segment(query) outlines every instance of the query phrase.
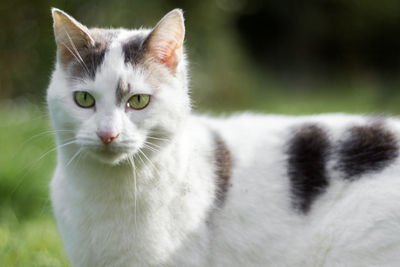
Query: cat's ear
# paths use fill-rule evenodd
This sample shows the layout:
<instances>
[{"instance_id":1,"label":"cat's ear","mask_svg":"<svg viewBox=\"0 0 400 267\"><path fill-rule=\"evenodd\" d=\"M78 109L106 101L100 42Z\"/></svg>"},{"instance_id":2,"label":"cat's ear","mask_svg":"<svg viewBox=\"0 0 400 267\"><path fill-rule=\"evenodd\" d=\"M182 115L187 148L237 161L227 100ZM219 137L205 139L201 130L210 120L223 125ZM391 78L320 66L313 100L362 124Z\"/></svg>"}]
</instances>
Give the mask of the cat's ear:
<instances>
[{"instance_id":1,"label":"cat's ear","mask_svg":"<svg viewBox=\"0 0 400 267\"><path fill-rule=\"evenodd\" d=\"M79 52L80 50L94 45L94 40L90 35L87 27L83 25L67 14L59 9L53 8L52 11L53 20L54 24L53 24L58 56L61 63L66 64L72 60L76 57L79 57Z\"/></svg>"},{"instance_id":2,"label":"cat's ear","mask_svg":"<svg viewBox=\"0 0 400 267\"><path fill-rule=\"evenodd\" d=\"M181 9L174 9L164 16L158 23L152 31L147 39L145 44L149 55L158 61L165 64L167 67L173 71L175 71L177 65L183 55L183 45L185 30L183 14Z\"/></svg>"}]
</instances>

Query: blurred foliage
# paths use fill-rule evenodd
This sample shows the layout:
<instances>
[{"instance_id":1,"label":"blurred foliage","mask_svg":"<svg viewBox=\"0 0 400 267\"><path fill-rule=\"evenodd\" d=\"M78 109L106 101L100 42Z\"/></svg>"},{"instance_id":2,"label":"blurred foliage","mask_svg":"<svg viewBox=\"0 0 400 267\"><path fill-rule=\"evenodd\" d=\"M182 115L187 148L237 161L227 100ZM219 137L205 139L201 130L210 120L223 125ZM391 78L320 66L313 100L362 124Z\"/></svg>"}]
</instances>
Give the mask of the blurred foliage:
<instances>
[{"instance_id":1,"label":"blurred foliage","mask_svg":"<svg viewBox=\"0 0 400 267\"><path fill-rule=\"evenodd\" d=\"M8 1L0 3L0 25L3 33L0 39L0 100L42 103L55 58L55 46L53 38L50 8L57 7L66 11L88 26L137 28L141 26L152 27L166 12L178 6L185 11L187 32L186 48L191 64L192 92L196 108L203 110L216 108L222 110L253 109L263 109L270 99L278 95L285 101L298 93L308 95L325 93L329 96L342 85L356 93L364 86L373 87L373 97L378 100L398 98L400 59L400 1L394 0L373 1L369 0L315 0L307 1L285 0L280 1L250 0L212 0L194 1L172 0L120 0L116 1L98 0L79 1L75 0L42 0L34 1L20 0Z\"/></svg>"},{"instance_id":2,"label":"blurred foliage","mask_svg":"<svg viewBox=\"0 0 400 267\"><path fill-rule=\"evenodd\" d=\"M0 156L0 207L9 207L19 219L29 218L38 213L48 212L49 207L49 201L47 195L49 179L55 165L54 157L54 146L52 134L48 129L47 115L33 108L18 109L9 107L10 110L1 109L0 116L1 123L0 128L1 151Z\"/></svg>"},{"instance_id":3,"label":"blurred foliage","mask_svg":"<svg viewBox=\"0 0 400 267\"><path fill-rule=\"evenodd\" d=\"M400 114L400 81L398 77L400 66L400 0L313 0L309 1L215 0L192 1L174 0L123 0L49 1L7 0L0 3L0 26L2 30L0 41L0 142L0 266L68 266L50 211L48 195L48 185L55 162L54 144L44 104L45 92L54 62L55 54L50 7L57 7L64 10L89 27L98 26L136 28L141 26L152 27L169 10L180 6L185 12L187 32L186 39L186 51L189 56L192 80L191 85L193 102L196 110L219 113L251 109L260 112L302 114L326 112L383 113Z\"/></svg>"},{"instance_id":4,"label":"blurred foliage","mask_svg":"<svg viewBox=\"0 0 400 267\"><path fill-rule=\"evenodd\" d=\"M61 241L58 235L54 221L49 215L43 215L38 218L32 218L28 220L19 221L16 217L14 217L12 212L8 212L1 210L0 225L0 266L25 267L29 266L46 267L53 267L70 266L63 250Z\"/></svg>"},{"instance_id":5,"label":"blurred foliage","mask_svg":"<svg viewBox=\"0 0 400 267\"><path fill-rule=\"evenodd\" d=\"M68 265L54 221L51 216L51 211L48 193L48 184L55 165L55 155L53 138L48 125L48 117L45 112L32 106L15 106L5 105L0 110L0 138L1 142L0 165L0 266L45 266L52 267Z\"/></svg>"}]
</instances>

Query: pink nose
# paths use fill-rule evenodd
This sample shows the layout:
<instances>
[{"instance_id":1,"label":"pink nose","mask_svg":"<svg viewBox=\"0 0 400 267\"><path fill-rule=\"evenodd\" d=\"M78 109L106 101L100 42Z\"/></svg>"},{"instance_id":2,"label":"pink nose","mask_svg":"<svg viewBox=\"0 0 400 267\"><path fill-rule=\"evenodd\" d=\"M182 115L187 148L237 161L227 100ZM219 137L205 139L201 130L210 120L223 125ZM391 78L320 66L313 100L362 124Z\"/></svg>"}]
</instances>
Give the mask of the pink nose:
<instances>
[{"instance_id":1,"label":"pink nose","mask_svg":"<svg viewBox=\"0 0 400 267\"><path fill-rule=\"evenodd\" d=\"M102 132L103 131L97 133L97 134L104 144L106 145L110 143L116 138L119 136L119 133L116 133L112 131L106 131Z\"/></svg>"}]
</instances>

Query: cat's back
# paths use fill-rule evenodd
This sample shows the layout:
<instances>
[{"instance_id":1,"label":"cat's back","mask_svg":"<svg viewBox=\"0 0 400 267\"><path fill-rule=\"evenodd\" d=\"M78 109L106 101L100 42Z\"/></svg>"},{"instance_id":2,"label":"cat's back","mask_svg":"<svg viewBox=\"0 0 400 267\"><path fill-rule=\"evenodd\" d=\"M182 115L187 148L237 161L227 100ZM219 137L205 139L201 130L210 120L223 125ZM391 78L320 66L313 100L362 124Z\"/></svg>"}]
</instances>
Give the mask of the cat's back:
<instances>
[{"instance_id":1,"label":"cat's back","mask_svg":"<svg viewBox=\"0 0 400 267\"><path fill-rule=\"evenodd\" d=\"M290 177L298 176L299 172L307 172L306 176L310 175L312 169L326 170L325 174L320 172L318 176L324 176L329 172L335 172L335 176L342 176L345 180L353 181L364 175L378 173L385 170L398 160L400 144L400 120L396 117L367 115L330 114L303 116L269 115L245 113L226 117L210 117L202 116L194 118L202 123L225 143L229 149L235 162L232 167L243 164L254 167L254 164L260 163L265 167L271 164L282 169L286 167L285 173Z\"/></svg>"},{"instance_id":2,"label":"cat's back","mask_svg":"<svg viewBox=\"0 0 400 267\"><path fill-rule=\"evenodd\" d=\"M313 162L313 169L324 169L335 172L335 176L342 176L345 180L352 181L357 180L364 175L381 173L394 165L398 160L400 144L400 120L396 117L368 115L330 114L303 116L269 115L246 113L225 117L196 117L200 121L220 138L226 144L233 156L235 162L241 164L245 161L255 164L261 161L266 164L279 162L287 167L286 173L291 176L308 167L307 162Z\"/></svg>"},{"instance_id":3,"label":"cat's back","mask_svg":"<svg viewBox=\"0 0 400 267\"><path fill-rule=\"evenodd\" d=\"M216 249L229 254L236 262L252 262L261 266L269 261L277 266L339 266L341 262L355 266L392 266L393 262L400 261L400 238L393 234L400 231L400 167L399 155L400 121L396 118L388 117L335 114L308 116L293 116L242 114L224 118L202 117L198 119L218 135L230 154L230 170L227 185L223 192L224 196L220 211L215 214ZM263 258L267 249L263 244L270 243L273 239L274 247L268 247L268 259ZM222 265L230 263L219 259ZM254 242L255 246L246 245Z\"/></svg>"}]
</instances>

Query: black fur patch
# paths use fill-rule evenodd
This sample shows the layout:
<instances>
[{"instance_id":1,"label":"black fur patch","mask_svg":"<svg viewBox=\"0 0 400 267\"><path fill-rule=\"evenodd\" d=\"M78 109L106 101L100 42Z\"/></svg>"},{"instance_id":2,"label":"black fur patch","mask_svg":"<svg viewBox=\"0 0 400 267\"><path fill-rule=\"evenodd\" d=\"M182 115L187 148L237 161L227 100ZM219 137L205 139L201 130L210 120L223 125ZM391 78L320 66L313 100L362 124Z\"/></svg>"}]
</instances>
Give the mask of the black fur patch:
<instances>
[{"instance_id":1,"label":"black fur patch","mask_svg":"<svg viewBox=\"0 0 400 267\"><path fill-rule=\"evenodd\" d=\"M217 178L216 182L217 186L216 195L216 202L218 207L221 207L224 203L227 195L231 173L232 165L232 161L231 154L225 143L220 136L216 133L214 133L215 150L214 154L216 167L216 178Z\"/></svg>"},{"instance_id":2,"label":"black fur patch","mask_svg":"<svg viewBox=\"0 0 400 267\"><path fill-rule=\"evenodd\" d=\"M107 50L107 48L102 46L102 44L98 43L96 43L94 48L89 51L84 57L84 62L88 62L89 74L90 78L94 79L96 72L99 67L103 63L105 54Z\"/></svg>"},{"instance_id":3,"label":"black fur patch","mask_svg":"<svg viewBox=\"0 0 400 267\"><path fill-rule=\"evenodd\" d=\"M124 44L122 48L124 53L125 59L125 63L130 63L133 65L137 64L142 58L143 55L145 50L143 44L147 36L142 34L134 37L130 39Z\"/></svg>"},{"instance_id":4,"label":"black fur patch","mask_svg":"<svg viewBox=\"0 0 400 267\"><path fill-rule=\"evenodd\" d=\"M94 47L82 49L80 50L80 54L84 63L84 64L77 60L73 62L70 67L71 69L71 73L73 77L87 77L94 80L97 69L101 66L102 62L103 64L105 54L108 48L102 46L100 43L96 43L96 46Z\"/></svg>"},{"instance_id":5,"label":"black fur patch","mask_svg":"<svg viewBox=\"0 0 400 267\"><path fill-rule=\"evenodd\" d=\"M105 55L112 40L116 36L116 32L107 30L95 29L90 30L90 34L94 41L95 41L94 45L86 45L78 49L79 55L82 59L83 63L78 59L73 60L69 66L72 76L79 78L87 77L93 80L97 71L103 63Z\"/></svg>"},{"instance_id":6,"label":"black fur patch","mask_svg":"<svg viewBox=\"0 0 400 267\"><path fill-rule=\"evenodd\" d=\"M354 126L349 131L349 137L341 143L338 154L339 158L338 167L346 174L345 179L353 180L365 173L373 171L378 171L384 168L394 161L394 160L398 155L398 142L394 134L384 127L382 123L376 123L366 126Z\"/></svg>"},{"instance_id":7,"label":"black fur patch","mask_svg":"<svg viewBox=\"0 0 400 267\"><path fill-rule=\"evenodd\" d=\"M326 165L330 154L330 145L329 138L325 131L317 125L313 124L307 124L298 129L294 136L290 141L288 151L288 173L291 184L291 189L293 196L293 203L294 207L305 213L309 211L313 202L317 196L324 192L329 183Z\"/></svg>"}]
</instances>

